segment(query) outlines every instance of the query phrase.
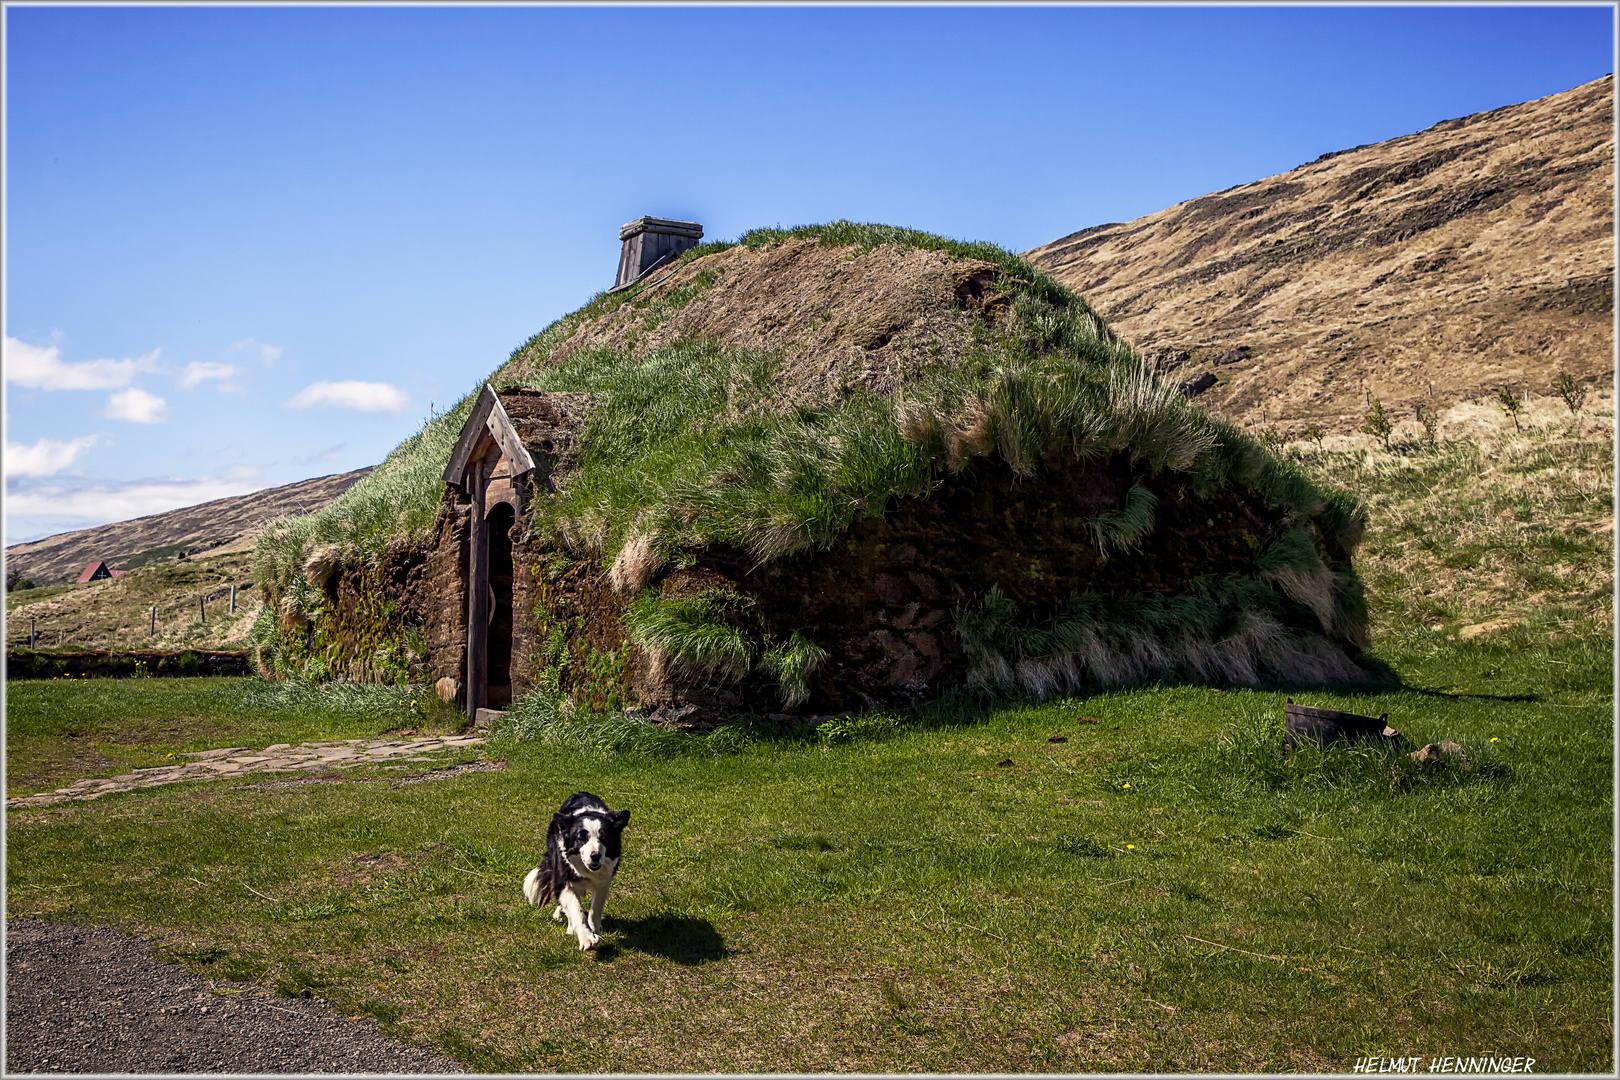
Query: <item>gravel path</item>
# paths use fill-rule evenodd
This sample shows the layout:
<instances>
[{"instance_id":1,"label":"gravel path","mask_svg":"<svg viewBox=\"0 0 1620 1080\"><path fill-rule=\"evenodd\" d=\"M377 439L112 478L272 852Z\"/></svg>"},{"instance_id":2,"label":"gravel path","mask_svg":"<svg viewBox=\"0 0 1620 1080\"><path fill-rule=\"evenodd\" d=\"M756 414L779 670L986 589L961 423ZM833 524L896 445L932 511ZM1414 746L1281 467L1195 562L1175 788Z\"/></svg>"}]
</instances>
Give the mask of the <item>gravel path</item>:
<instances>
[{"instance_id":1,"label":"gravel path","mask_svg":"<svg viewBox=\"0 0 1620 1080\"><path fill-rule=\"evenodd\" d=\"M5 1073L391 1073L442 1074L463 1072L455 1060L385 1038L371 1018L349 1019L338 1014L323 999L282 999L261 988L195 976L181 967L153 959L152 945L110 930L19 919L6 923Z\"/></svg>"}]
</instances>

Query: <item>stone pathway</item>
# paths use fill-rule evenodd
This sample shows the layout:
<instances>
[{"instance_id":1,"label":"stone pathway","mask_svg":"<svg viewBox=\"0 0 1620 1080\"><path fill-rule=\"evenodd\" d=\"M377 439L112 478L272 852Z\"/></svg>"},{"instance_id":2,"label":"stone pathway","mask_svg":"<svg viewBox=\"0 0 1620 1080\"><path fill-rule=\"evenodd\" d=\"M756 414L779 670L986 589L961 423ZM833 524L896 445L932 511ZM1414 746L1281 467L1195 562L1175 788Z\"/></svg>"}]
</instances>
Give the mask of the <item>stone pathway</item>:
<instances>
[{"instance_id":1,"label":"stone pathway","mask_svg":"<svg viewBox=\"0 0 1620 1080\"><path fill-rule=\"evenodd\" d=\"M255 773L278 773L349 768L361 764L430 762L434 753L485 745L486 737L460 735L387 740L364 739L272 745L261 750L237 747L179 754L194 760L168 765L137 769L116 777L78 780L66 788L6 799L7 808L37 806L94 799L103 795L172 783L237 776Z\"/></svg>"}]
</instances>

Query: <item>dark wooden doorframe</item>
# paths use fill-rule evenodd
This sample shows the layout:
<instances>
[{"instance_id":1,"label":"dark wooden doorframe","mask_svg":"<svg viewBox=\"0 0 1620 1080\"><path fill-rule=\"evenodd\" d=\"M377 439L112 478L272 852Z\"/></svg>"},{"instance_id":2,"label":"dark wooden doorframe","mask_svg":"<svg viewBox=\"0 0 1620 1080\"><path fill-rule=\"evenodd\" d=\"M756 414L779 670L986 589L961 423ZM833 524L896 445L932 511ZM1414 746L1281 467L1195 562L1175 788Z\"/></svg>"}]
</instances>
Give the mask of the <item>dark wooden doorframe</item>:
<instances>
[{"instance_id":1,"label":"dark wooden doorframe","mask_svg":"<svg viewBox=\"0 0 1620 1080\"><path fill-rule=\"evenodd\" d=\"M511 659L513 632L512 595L513 570L510 533L520 508L504 497L487 506L491 475L501 460L499 450L492 448L484 458L472 462L468 477L472 504L469 529L465 680L466 717L475 724L481 708L501 708L511 703ZM494 628L504 655L491 664L491 622L504 617L503 626ZM494 695L502 700L491 701L491 676L500 676L503 689ZM502 537L493 538L491 520L499 514ZM501 580L492 582L491 556L503 560L493 576Z\"/></svg>"}]
</instances>

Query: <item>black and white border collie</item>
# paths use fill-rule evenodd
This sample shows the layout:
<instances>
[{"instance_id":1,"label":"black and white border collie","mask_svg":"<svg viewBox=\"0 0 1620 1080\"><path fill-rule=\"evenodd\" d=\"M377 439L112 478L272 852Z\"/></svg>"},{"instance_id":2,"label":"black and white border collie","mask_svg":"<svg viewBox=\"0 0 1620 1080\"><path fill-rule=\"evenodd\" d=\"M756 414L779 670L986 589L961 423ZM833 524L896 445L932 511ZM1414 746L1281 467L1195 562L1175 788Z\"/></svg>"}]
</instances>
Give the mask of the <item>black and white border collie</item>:
<instances>
[{"instance_id":1,"label":"black and white border collie","mask_svg":"<svg viewBox=\"0 0 1620 1080\"><path fill-rule=\"evenodd\" d=\"M546 850L542 865L531 870L523 882L523 894L530 904L558 903L552 918L566 922L567 930L576 936L581 950L593 948L599 941L603 908L621 855L621 835L629 819L629 810L611 811L599 797L585 791L572 794L554 815L547 832ZM582 909L582 900L588 891L592 901L588 920Z\"/></svg>"}]
</instances>

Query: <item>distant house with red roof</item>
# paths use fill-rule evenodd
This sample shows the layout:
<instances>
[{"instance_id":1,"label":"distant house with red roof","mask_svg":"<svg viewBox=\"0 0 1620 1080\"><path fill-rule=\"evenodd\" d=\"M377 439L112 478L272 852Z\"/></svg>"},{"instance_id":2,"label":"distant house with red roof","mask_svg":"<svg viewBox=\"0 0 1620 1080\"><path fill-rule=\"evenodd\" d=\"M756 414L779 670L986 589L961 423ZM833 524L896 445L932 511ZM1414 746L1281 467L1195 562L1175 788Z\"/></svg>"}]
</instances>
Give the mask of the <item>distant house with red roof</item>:
<instances>
[{"instance_id":1,"label":"distant house with red roof","mask_svg":"<svg viewBox=\"0 0 1620 1080\"><path fill-rule=\"evenodd\" d=\"M98 561L88 564L77 580L77 583L83 583L122 576L129 571L112 569L103 561Z\"/></svg>"}]
</instances>

